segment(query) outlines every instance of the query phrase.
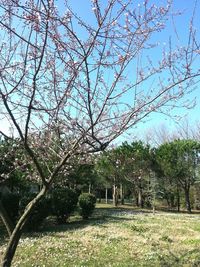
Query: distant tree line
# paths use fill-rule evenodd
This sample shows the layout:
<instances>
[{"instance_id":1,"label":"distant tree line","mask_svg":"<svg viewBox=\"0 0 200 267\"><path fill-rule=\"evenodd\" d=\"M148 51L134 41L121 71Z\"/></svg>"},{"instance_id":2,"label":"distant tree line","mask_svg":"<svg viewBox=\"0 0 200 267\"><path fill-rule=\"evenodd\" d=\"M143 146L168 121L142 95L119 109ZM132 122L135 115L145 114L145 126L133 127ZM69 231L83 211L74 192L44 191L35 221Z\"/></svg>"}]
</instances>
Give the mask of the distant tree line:
<instances>
[{"instance_id":1,"label":"distant tree line","mask_svg":"<svg viewBox=\"0 0 200 267\"><path fill-rule=\"evenodd\" d=\"M95 194L100 202L103 198L107 203L111 198L114 206L128 202L138 207L155 209L156 206L179 210L184 207L189 213L193 209L200 209L200 179L199 174L200 152L200 142L192 139L178 139L170 141L164 142L157 147L153 147L141 141L136 141L131 143L125 142L119 146L98 154L85 157L74 157L65 172L57 176L56 185L52 184L52 188L58 187L73 190L79 195L85 192ZM36 193L40 188L40 184L37 180L33 166L29 162L25 162L23 154L18 140L13 141L5 140L1 140L0 149L1 158L0 165L0 174L1 180L0 187L1 195L11 193L24 195L25 192ZM49 165L53 164L53 158Z\"/></svg>"}]
</instances>

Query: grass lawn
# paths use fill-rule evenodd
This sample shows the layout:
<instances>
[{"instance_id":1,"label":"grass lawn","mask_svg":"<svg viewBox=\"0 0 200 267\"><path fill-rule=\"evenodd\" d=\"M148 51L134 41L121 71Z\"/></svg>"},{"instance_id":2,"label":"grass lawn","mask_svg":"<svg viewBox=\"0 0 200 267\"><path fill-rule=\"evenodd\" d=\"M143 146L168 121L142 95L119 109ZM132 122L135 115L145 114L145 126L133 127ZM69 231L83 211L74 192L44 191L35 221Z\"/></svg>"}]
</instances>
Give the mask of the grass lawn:
<instances>
[{"instance_id":1,"label":"grass lawn","mask_svg":"<svg viewBox=\"0 0 200 267\"><path fill-rule=\"evenodd\" d=\"M77 217L72 218L71 222L66 225L54 226L48 226L41 232L30 235L24 235L17 250L13 266L26 267L33 266L42 267L46 266L51 267L63 267L67 266L71 267L98 266L107 267L111 266L115 267L124 266L164 266L200 266L200 215L196 214L191 215L162 212L158 212L154 215L148 211L141 211L128 207L115 209L110 205L102 205L98 204L94 215L89 221L83 221ZM0 252L0 259L5 248L5 244L1 233Z\"/></svg>"}]
</instances>

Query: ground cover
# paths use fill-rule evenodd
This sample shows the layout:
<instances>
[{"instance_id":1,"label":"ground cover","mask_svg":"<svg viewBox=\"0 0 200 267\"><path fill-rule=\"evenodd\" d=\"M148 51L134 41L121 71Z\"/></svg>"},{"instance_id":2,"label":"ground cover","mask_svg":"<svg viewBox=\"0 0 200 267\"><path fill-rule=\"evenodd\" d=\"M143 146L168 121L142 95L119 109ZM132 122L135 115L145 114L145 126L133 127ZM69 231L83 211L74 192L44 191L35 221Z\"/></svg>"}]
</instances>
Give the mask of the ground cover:
<instances>
[{"instance_id":1,"label":"ground cover","mask_svg":"<svg viewBox=\"0 0 200 267\"><path fill-rule=\"evenodd\" d=\"M52 223L44 228L41 232L30 234L26 234L22 237L14 259L13 266L24 267L53 267L51 266L63 267L67 266L72 267L80 267L87 266L96 267L100 266L104 267L113 266L117 267L130 266L196 266L200 266L200 214L181 214L165 212L158 212L154 215L149 211L145 210L141 211L127 206L124 208L121 207L116 209L109 205L105 205L99 204L93 217L87 221L82 221L79 216L72 217L71 221L66 225L55 225ZM5 240L1 230L0 255L0 260L5 247Z\"/></svg>"}]
</instances>

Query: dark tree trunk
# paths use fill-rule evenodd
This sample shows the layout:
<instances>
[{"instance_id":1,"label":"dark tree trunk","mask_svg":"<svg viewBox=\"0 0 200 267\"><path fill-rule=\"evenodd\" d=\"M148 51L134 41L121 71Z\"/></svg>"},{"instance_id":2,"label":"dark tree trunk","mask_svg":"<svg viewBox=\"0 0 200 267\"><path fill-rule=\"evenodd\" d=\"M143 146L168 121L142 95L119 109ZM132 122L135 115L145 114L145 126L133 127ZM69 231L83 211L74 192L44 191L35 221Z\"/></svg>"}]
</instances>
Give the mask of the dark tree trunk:
<instances>
[{"instance_id":1,"label":"dark tree trunk","mask_svg":"<svg viewBox=\"0 0 200 267\"><path fill-rule=\"evenodd\" d=\"M142 209L144 207L144 203L143 194L142 195L143 191L142 193L142 188L143 187L139 186L138 191L138 207L139 205Z\"/></svg>"},{"instance_id":2,"label":"dark tree trunk","mask_svg":"<svg viewBox=\"0 0 200 267\"><path fill-rule=\"evenodd\" d=\"M178 186L177 187L177 211L180 212L180 194Z\"/></svg>"},{"instance_id":3,"label":"dark tree trunk","mask_svg":"<svg viewBox=\"0 0 200 267\"><path fill-rule=\"evenodd\" d=\"M101 203L101 189L99 189L98 191L98 195L99 199L98 197L98 203Z\"/></svg>"},{"instance_id":4,"label":"dark tree trunk","mask_svg":"<svg viewBox=\"0 0 200 267\"><path fill-rule=\"evenodd\" d=\"M170 207L173 208L175 207L174 200L174 194L172 194L174 193L170 194Z\"/></svg>"},{"instance_id":5,"label":"dark tree trunk","mask_svg":"<svg viewBox=\"0 0 200 267\"><path fill-rule=\"evenodd\" d=\"M195 209L200 210L200 185L198 182L195 186L194 196L195 208Z\"/></svg>"},{"instance_id":6,"label":"dark tree trunk","mask_svg":"<svg viewBox=\"0 0 200 267\"><path fill-rule=\"evenodd\" d=\"M191 213L191 209L190 196L190 188L189 187L185 187L184 190L185 194L185 198L186 206L188 213Z\"/></svg>"},{"instance_id":7,"label":"dark tree trunk","mask_svg":"<svg viewBox=\"0 0 200 267\"><path fill-rule=\"evenodd\" d=\"M120 193L121 205L124 205L124 193L123 184L120 184Z\"/></svg>"},{"instance_id":8,"label":"dark tree trunk","mask_svg":"<svg viewBox=\"0 0 200 267\"><path fill-rule=\"evenodd\" d=\"M137 193L134 187L133 194L135 199L135 203L136 207L139 207L138 195L138 191Z\"/></svg>"},{"instance_id":9,"label":"dark tree trunk","mask_svg":"<svg viewBox=\"0 0 200 267\"><path fill-rule=\"evenodd\" d=\"M7 230L9 236L11 236L12 233L14 228L14 225L6 211L0 199L0 216Z\"/></svg>"},{"instance_id":10,"label":"dark tree trunk","mask_svg":"<svg viewBox=\"0 0 200 267\"><path fill-rule=\"evenodd\" d=\"M29 218L32 211L36 205L44 196L47 191L47 187L43 187L43 188L38 194L27 206L23 214L20 218L15 227L10 238L7 248L4 255L2 263L2 267L10 267L19 241L23 230L25 225Z\"/></svg>"},{"instance_id":11,"label":"dark tree trunk","mask_svg":"<svg viewBox=\"0 0 200 267\"><path fill-rule=\"evenodd\" d=\"M167 202L168 208L170 208L170 203L169 198L167 192L165 195L165 198Z\"/></svg>"}]
</instances>

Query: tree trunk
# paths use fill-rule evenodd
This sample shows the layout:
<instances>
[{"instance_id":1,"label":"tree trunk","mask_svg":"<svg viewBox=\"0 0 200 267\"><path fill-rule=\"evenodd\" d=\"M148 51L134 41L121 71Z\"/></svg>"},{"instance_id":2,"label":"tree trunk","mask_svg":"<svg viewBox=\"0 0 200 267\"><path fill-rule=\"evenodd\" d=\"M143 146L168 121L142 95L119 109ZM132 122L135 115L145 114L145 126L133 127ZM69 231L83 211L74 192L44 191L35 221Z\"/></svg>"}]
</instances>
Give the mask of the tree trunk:
<instances>
[{"instance_id":1,"label":"tree trunk","mask_svg":"<svg viewBox=\"0 0 200 267\"><path fill-rule=\"evenodd\" d=\"M100 189L97 191L98 195L98 203L101 203L101 189Z\"/></svg>"},{"instance_id":2,"label":"tree trunk","mask_svg":"<svg viewBox=\"0 0 200 267\"><path fill-rule=\"evenodd\" d=\"M108 188L106 186L105 197L106 204L108 204Z\"/></svg>"},{"instance_id":3,"label":"tree trunk","mask_svg":"<svg viewBox=\"0 0 200 267\"><path fill-rule=\"evenodd\" d=\"M138 194L138 193L135 189L134 187L133 191L133 195L135 199L135 204L138 208L139 207ZM134 202L133 203L134 205Z\"/></svg>"},{"instance_id":4,"label":"tree trunk","mask_svg":"<svg viewBox=\"0 0 200 267\"><path fill-rule=\"evenodd\" d=\"M174 208L174 196L172 192L170 195L170 208Z\"/></svg>"},{"instance_id":5,"label":"tree trunk","mask_svg":"<svg viewBox=\"0 0 200 267\"><path fill-rule=\"evenodd\" d=\"M118 204L118 193L117 190L118 192L117 187L114 183L113 188L113 205L116 207Z\"/></svg>"},{"instance_id":6,"label":"tree trunk","mask_svg":"<svg viewBox=\"0 0 200 267\"><path fill-rule=\"evenodd\" d=\"M188 213L191 213L191 209L190 196L190 189L191 188L187 187L185 189L184 187L185 195L186 206Z\"/></svg>"},{"instance_id":7,"label":"tree trunk","mask_svg":"<svg viewBox=\"0 0 200 267\"><path fill-rule=\"evenodd\" d=\"M153 215L155 215L155 202L153 201L152 205Z\"/></svg>"},{"instance_id":8,"label":"tree trunk","mask_svg":"<svg viewBox=\"0 0 200 267\"><path fill-rule=\"evenodd\" d=\"M7 230L9 236L11 236L12 233L14 228L14 225L6 211L0 199L0 216Z\"/></svg>"},{"instance_id":9,"label":"tree trunk","mask_svg":"<svg viewBox=\"0 0 200 267\"><path fill-rule=\"evenodd\" d=\"M10 267L15 253L16 249L22 233L24 227L29 218L32 211L36 205L44 196L47 191L47 187L43 187L41 191L38 194L27 206L23 214L20 218L15 227L10 238L7 248L4 255L2 263L2 267Z\"/></svg>"},{"instance_id":10,"label":"tree trunk","mask_svg":"<svg viewBox=\"0 0 200 267\"><path fill-rule=\"evenodd\" d=\"M144 203L142 194L142 190L141 186L139 186L138 191L138 207L139 205L142 209L144 207Z\"/></svg>"},{"instance_id":11,"label":"tree trunk","mask_svg":"<svg viewBox=\"0 0 200 267\"><path fill-rule=\"evenodd\" d=\"M91 182L88 187L88 192L90 195L91 191Z\"/></svg>"},{"instance_id":12,"label":"tree trunk","mask_svg":"<svg viewBox=\"0 0 200 267\"><path fill-rule=\"evenodd\" d=\"M180 212L180 194L178 186L177 187L177 211Z\"/></svg>"},{"instance_id":13,"label":"tree trunk","mask_svg":"<svg viewBox=\"0 0 200 267\"><path fill-rule=\"evenodd\" d=\"M169 198L167 193L165 193L165 197L168 207L169 210L170 208L170 203Z\"/></svg>"},{"instance_id":14,"label":"tree trunk","mask_svg":"<svg viewBox=\"0 0 200 267\"><path fill-rule=\"evenodd\" d=\"M123 185L121 182L120 187L120 195L121 201L121 205L124 205L124 192Z\"/></svg>"},{"instance_id":15,"label":"tree trunk","mask_svg":"<svg viewBox=\"0 0 200 267\"><path fill-rule=\"evenodd\" d=\"M200 186L199 182L195 184L195 189L194 187L195 192L194 190L194 195L195 209L200 210Z\"/></svg>"}]
</instances>

